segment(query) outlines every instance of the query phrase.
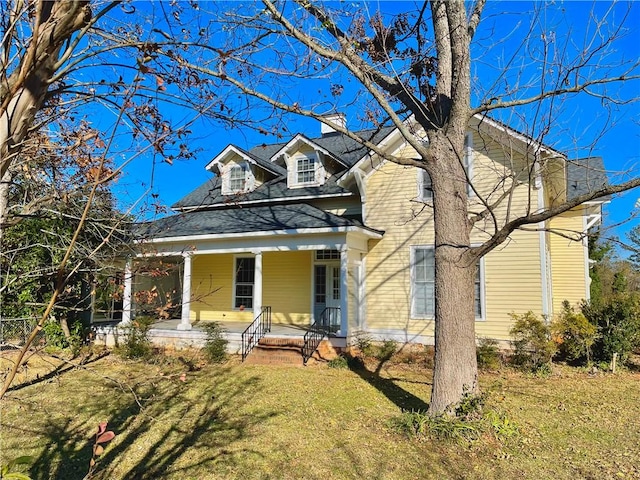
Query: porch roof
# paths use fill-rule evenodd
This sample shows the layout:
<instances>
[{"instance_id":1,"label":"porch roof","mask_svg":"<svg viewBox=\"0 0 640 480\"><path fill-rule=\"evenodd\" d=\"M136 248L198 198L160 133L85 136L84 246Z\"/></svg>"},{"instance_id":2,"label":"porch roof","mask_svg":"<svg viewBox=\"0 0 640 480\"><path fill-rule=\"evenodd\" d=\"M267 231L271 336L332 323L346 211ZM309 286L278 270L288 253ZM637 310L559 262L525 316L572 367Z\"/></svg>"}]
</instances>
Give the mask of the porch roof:
<instances>
[{"instance_id":1,"label":"porch roof","mask_svg":"<svg viewBox=\"0 0 640 480\"><path fill-rule=\"evenodd\" d=\"M139 229L135 238L140 241L194 236L213 235L221 235L259 232L290 233L298 231L307 231L333 229L342 229L350 227L367 231L380 236L383 232L366 227L358 221L338 216L307 204L285 204L261 206L246 208L230 208L222 210L206 210L186 212L139 225Z\"/></svg>"}]
</instances>

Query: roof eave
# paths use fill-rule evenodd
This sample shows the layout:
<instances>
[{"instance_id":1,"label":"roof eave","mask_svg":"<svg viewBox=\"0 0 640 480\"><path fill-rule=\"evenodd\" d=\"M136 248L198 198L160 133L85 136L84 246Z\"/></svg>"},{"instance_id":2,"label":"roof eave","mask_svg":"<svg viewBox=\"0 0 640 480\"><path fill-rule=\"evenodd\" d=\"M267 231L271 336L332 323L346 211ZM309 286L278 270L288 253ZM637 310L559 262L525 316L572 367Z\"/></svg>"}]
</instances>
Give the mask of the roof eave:
<instances>
[{"instance_id":1,"label":"roof eave","mask_svg":"<svg viewBox=\"0 0 640 480\"><path fill-rule=\"evenodd\" d=\"M384 232L360 226L350 225L350 226L310 228L293 229L271 230L252 232L238 232L222 234L184 235L180 236L152 238L132 241L135 245L154 244L180 243L187 242L198 242L216 240L225 240L248 237L290 236L305 236L317 234L345 233L355 232L371 239L382 239Z\"/></svg>"}]
</instances>

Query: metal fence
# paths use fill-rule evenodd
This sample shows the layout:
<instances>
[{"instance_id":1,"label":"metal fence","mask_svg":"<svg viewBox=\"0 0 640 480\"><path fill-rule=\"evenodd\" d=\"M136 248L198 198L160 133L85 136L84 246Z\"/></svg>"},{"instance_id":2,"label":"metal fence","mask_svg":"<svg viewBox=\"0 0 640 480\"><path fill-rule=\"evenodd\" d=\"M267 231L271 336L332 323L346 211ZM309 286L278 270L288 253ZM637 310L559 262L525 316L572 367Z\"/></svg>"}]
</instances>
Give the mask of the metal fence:
<instances>
[{"instance_id":1,"label":"metal fence","mask_svg":"<svg viewBox=\"0 0 640 480\"><path fill-rule=\"evenodd\" d=\"M23 345L38 321L38 319L34 317L29 317L25 318L0 318L0 347L19 347ZM41 330L36 338L35 342L38 343L44 336L44 332Z\"/></svg>"}]
</instances>

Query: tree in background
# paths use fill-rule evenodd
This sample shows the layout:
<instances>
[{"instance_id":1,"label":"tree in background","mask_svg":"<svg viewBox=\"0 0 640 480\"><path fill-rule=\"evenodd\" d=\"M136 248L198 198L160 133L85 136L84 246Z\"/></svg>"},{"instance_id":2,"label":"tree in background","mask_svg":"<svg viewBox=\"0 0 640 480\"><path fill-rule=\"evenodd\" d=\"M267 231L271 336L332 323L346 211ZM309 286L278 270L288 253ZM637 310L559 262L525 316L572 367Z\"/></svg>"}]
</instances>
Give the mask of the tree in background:
<instances>
[{"instance_id":1,"label":"tree in background","mask_svg":"<svg viewBox=\"0 0 640 480\"><path fill-rule=\"evenodd\" d=\"M221 95L206 81L184 68L176 66L169 71L170 58L164 57L165 65L152 65L158 50L182 50L188 39L180 35L171 40L172 22L180 17L180 4L87 0L52 1L40 0L11 0L0 3L0 232L3 256L3 303L27 294L37 304L48 298L46 305L39 305L40 322L30 336L0 392L2 398L11 383L27 349L44 322L60 303L70 280L88 268L100 265L100 249L108 257L121 227L119 221L129 216L113 213L115 207L127 210L136 206L114 205L107 189L130 161L142 157L149 161L148 193L152 190L154 163L193 158L186 139L192 122L201 117L236 120L219 106ZM18 279L30 281L21 274L38 259L43 261L40 278L28 288L19 289ZM52 241L38 246L37 239ZM49 295L43 290L43 285L50 285ZM12 288L15 296L6 296ZM27 246L16 243L27 240Z\"/></svg>"}]
</instances>

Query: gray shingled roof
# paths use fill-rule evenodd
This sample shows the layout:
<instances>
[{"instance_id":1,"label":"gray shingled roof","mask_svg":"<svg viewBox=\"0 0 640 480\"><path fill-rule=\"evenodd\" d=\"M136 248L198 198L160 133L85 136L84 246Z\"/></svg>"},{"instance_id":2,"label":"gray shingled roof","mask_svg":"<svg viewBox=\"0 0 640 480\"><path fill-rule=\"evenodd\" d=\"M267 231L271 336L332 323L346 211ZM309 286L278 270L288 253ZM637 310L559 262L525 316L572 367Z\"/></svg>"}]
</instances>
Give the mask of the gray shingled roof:
<instances>
[{"instance_id":1,"label":"gray shingled roof","mask_svg":"<svg viewBox=\"0 0 640 480\"><path fill-rule=\"evenodd\" d=\"M602 157L588 157L575 160L567 160L567 196L569 200L588 193L594 192L609 185ZM611 197L598 198L600 200L605 200Z\"/></svg>"},{"instance_id":2,"label":"gray shingled roof","mask_svg":"<svg viewBox=\"0 0 640 480\"><path fill-rule=\"evenodd\" d=\"M195 190L171 206L175 209L206 206L219 207L230 206L247 202L273 201L280 202L293 198L299 199L304 198L312 199L321 196L351 196L351 192L337 185L334 177L327 180L326 184L319 186L288 189L286 174L269 181L250 192L232 195L221 195L221 178L217 176L207 181Z\"/></svg>"},{"instance_id":3,"label":"gray shingled roof","mask_svg":"<svg viewBox=\"0 0 640 480\"><path fill-rule=\"evenodd\" d=\"M367 153L369 149L352 139L338 132L334 132L321 137L304 137L306 138L329 152L350 168ZM372 129L355 132L359 136L374 143L379 143L393 131L396 127L383 127L379 129ZM271 157L286 145L287 141L282 143L268 145L264 144L253 147L249 152L270 162Z\"/></svg>"},{"instance_id":4,"label":"gray shingled roof","mask_svg":"<svg viewBox=\"0 0 640 480\"><path fill-rule=\"evenodd\" d=\"M233 146L253 160L262 168L276 175L286 175L287 173L286 169L268 160L262 158L258 156L239 147Z\"/></svg>"},{"instance_id":5,"label":"gray shingled roof","mask_svg":"<svg viewBox=\"0 0 640 480\"><path fill-rule=\"evenodd\" d=\"M374 232L377 230L362 227L361 223L326 212L307 204L281 204L275 205L246 208L232 208L216 210L205 210L182 213L139 225L139 229L136 235L137 239L154 238L169 238L173 237L215 234L246 233L263 231L309 229L317 229L331 227L341 227L358 226Z\"/></svg>"},{"instance_id":6,"label":"gray shingled roof","mask_svg":"<svg viewBox=\"0 0 640 480\"><path fill-rule=\"evenodd\" d=\"M335 182L335 178L330 179L326 184L318 187L310 187L291 189L287 189L286 174L285 169L271 162L271 157L287 143L269 144L262 144L254 147L249 151L236 147L256 161L261 167L274 172L280 172L280 176L262 185L251 192L239 195L221 195L221 183L218 177L210 179L174 204L171 208L197 207L210 205L219 207L230 203L273 200L278 201L293 197L307 197L312 198L319 195L344 195L352 193L340 187ZM313 142L328 151L350 168L367 153L368 149L351 139L339 133L335 133L317 138L308 138ZM375 143L380 142L393 131L394 127L385 127L378 130L366 130L358 132L360 136Z\"/></svg>"}]
</instances>

